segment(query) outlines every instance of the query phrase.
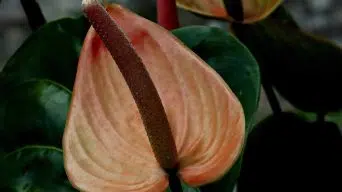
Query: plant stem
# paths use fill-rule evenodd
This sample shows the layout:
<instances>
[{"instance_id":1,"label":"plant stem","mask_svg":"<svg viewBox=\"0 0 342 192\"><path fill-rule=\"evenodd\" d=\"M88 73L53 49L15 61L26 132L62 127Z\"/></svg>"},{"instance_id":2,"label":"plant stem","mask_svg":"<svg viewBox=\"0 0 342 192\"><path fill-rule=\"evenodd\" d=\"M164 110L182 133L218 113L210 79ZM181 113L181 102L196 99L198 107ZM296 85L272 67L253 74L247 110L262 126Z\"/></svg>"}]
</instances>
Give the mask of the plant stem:
<instances>
[{"instance_id":1,"label":"plant stem","mask_svg":"<svg viewBox=\"0 0 342 192\"><path fill-rule=\"evenodd\" d=\"M266 94L268 100L272 110L274 114L278 114L282 112L281 106L278 100L274 91L271 83L265 78L263 78L263 80L262 84Z\"/></svg>"},{"instance_id":2,"label":"plant stem","mask_svg":"<svg viewBox=\"0 0 342 192\"><path fill-rule=\"evenodd\" d=\"M316 122L319 124L324 124L325 120L325 115L327 114L323 112L319 112L317 113Z\"/></svg>"},{"instance_id":3,"label":"plant stem","mask_svg":"<svg viewBox=\"0 0 342 192\"><path fill-rule=\"evenodd\" d=\"M28 20L28 22L32 30L32 31L36 31L39 28L46 23L45 17L43 15L40 7L38 3L34 0L20 0L20 1L25 13Z\"/></svg>"},{"instance_id":4,"label":"plant stem","mask_svg":"<svg viewBox=\"0 0 342 192\"><path fill-rule=\"evenodd\" d=\"M240 22L244 20L244 16L243 5L242 0L224 0L225 7L230 16L231 16L235 21Z\"/></svg>"},{"instance_id":5,"label":"plant stem","mask_svg":"<svg viewBox=\"0 0 342 192\"><path fill-rule=\"evenodd\" d=\"M169 186L172 192L183 192L183 191L182 187L181 182L178 176L177 177L178 168L173 168L175 169L170 169L165 171L168 173L169 179Z\"/></svg>"},{"instance_id":6,"label":"plant stem","mask_svg":"<svg viewBox=\"0 0 342 192\"><path fill-rule=\"evenodd\" d=\"M176 0L157 0L157 12L158 24L165 28L166 29L170 30L174 29L179 28L179 24L178 15L177 11Z\"/></svg>"}]
</instances>

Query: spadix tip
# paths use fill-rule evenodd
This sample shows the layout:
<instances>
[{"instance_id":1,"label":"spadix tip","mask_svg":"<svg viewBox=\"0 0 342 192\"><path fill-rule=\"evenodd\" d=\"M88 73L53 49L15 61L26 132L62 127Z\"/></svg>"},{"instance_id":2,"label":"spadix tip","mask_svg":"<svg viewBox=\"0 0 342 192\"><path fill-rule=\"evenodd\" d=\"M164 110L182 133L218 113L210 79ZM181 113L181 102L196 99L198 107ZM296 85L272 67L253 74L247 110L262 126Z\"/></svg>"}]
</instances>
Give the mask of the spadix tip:
<instances>
[{"instance_id":1,"label":"spadix tip","mask_svg":"<svg viewBox=\"0 0 342 192\"><path fill-rule=\"evenodd\" d=\"M90 5L99 4L98 0L82 0L82 6L85 7L89 6Z\"/></svg>"}]
</instances>

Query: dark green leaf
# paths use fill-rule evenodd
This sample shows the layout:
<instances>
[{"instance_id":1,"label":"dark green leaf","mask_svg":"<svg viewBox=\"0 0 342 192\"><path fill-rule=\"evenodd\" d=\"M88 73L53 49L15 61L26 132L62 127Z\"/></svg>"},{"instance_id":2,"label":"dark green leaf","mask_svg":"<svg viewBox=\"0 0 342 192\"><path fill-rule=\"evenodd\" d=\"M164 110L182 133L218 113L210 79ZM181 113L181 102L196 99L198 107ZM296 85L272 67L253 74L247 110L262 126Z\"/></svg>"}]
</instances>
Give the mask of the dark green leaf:
<instances>
[{"instance_id":1,"label":"dark green leaf","mask_svg":"<svg viewBox=\"0 0 342 192\"><path fill-rule=\"evenodd\" d=\"M79 55L83 42L83 40L89 27L88 23L84 17L81 17L77 19L66 18L49 23L43 26L29 37L8 61L4 68L2 73L0 73L0 80L1 84L16 84L33 78L48 79L55 81L71 89L72 89L75 77Z\"/></svg>"},{"instance_id":2,"label":"dark green leaf","mask_svg":"<svg viewBox=\"0 0 342 192\"><path fill-rule=\"evenodd\" d=\"M2 187L1 191L26 192L46 191L47 192L67 192L76 191L70 184L65 173L64 169L63 156L62 151L56 148L43 146L29 146L22 148L8 154L5 158L8 162L11 162L16 165L18 170L11 180L7 185Z\"/></svg>"},{"instance_id":3,"label":"dark green leaf","mask_svg":"<svg viewBox=\"0 0 342 192\"><path fill-rule=\"evenodd\" d=\"M296 107L304 111L325 113L342 109L342 92L337 90L340 86L342 67L342 50L332 43L322 38L308 34L302 31L293 22L283 22L292 20L289 18L284 18L284 15L280 16L273 13L271 16L261 22L249 25L233 24L232 28L237 37L247 46L256 58L259 64L263 77L268 78L278 91L285 98Z\"/></svg>"},{"instance_id":4,"label":"dark green leaf","mask_svg":"<svg viewBox=\"0 0 342 192\"><path fill-rule=\"evenodd\" d=\"M279 22L280 22L284 25L288 25L290 27L300 29L300 26L298 24L284 6L285 5L280 5L277 9L272 12L268 17L270 20L270 18L275 19Z\"/></svg>"},{"instance_id":5,"label":"dark green leaf","mask_svg":"<svg viewBox=\"0 0 342 192\"><path fill-rule=\"evenodd\" d=\"M342 191L339 174L342 172L342 136L337 127L334 123L310 123L292 113L281 113L279 114L270 116L258 124L249 135L245 150L238 187L238 192L263 191L297 191L301 189L308 191Z\"/></svg>"},{"instance_id":6,"label":"dark green leaf","mask_svg":"<svg viewBox=\"0 0 342 192\"><path fill-rule=\"evenodd\" d=\"M16 166L15 162L8 161L6 158L6 154L5 152L1 150L0 153L0 191L4 191L2 189L7 187L11 183L12 179L16 177L18 175L19 171L18 167Z\"/></svg>"},{"instance_id":7,"label":"dark green leaf","mask_svg":"<svg viewBox=\"0 0 342 192\"><path fill-rule=\"evenodd\" d=\"M2 95L0 99L0 139L1 147L7 152L29 144L50 145L58 147L61 147L63 133L71 96L71 93L65 88L53 82L45 80L32 80L18 85L9 90Z\"/></svg>"},{"instance_id":8,"label":"dark green leaf","mask_svg":"<svg viewBox=\"0 0 342 192\"><path fill-rule=\"evenodd\" d=\"M124 6L124 7L145 18L154 22L157 22L157 10L155 1L146 1L136 0L132 0L126 1L128 0L111 0L111 2L116 3L117 3Z\"/></svg>"},{"instance_id":9,"label":"dark green leaf","mask_svg":"<svg viewBox=\"0 0 342 192\"><path fill-rule=\"evenodd\" d=\"M174 30L173 33L187 46L191 49L210 65L226 82L239 99L243 107L246 120L246 130L248 132L255 112L258 106L260 87L260 79L258 65L253 57L246 47L242 44L234 37L224 30L215 27L201 26L190 26ZM225 176L219 180L211 184L201 187L201 191L221 191L228 192L233 190L236 181L239 175L242 156L242 154L235 164Z\"/></svg>"}]
</instances>

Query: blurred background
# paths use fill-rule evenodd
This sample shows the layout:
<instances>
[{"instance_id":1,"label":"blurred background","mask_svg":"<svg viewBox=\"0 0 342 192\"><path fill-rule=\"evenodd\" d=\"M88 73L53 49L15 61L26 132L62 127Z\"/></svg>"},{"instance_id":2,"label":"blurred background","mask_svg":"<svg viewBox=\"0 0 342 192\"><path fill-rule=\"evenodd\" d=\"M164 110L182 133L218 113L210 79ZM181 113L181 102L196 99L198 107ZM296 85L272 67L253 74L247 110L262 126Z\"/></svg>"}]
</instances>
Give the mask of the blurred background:
<instances>
[{"instance_id":1,"label":"blurred background","mask_svg":"<svg viewBox=\"0 0 342 192\"><path fill-rule=\"evenodd\" d=\"M302 28L303 30L324 36L342 46L342 1L338 0L286 0L285 5ZM24 41L31 32L19 0L0 0L0 71L8 59ZM80 10L81 0L37 0L41 7L44 15L49 22L63 17L74 17L80 15ZM155 0L112 0L112 2L120 3L147 18L155 21L156 17L156 13ZM227 24L219 21L204 19L180 9L179 13L181 25L202 24L227 28ZM259 110L257 114L257 120L260 120L267 116L271 111L264 94L262 93ZM283 106L286 111L292 109L291 105L284 100L280 98Z\"/></svg>"}]
</instances>

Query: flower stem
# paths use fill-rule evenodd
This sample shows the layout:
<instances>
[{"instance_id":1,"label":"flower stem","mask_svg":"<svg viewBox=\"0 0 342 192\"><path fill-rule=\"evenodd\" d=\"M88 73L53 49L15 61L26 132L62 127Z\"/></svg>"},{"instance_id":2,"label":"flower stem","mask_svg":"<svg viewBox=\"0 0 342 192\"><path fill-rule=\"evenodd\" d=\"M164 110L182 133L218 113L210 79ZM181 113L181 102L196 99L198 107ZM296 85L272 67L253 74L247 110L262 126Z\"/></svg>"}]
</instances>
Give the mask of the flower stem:
<instances>
[{"instance_id":1,"label":"flower stem","mask_svg":"<svg viewBox=\"0 0 342 192\"><path fill-rule=\"evenodd\" d=\"M166 170L167 174L168 172L169 186L172 192L183 192L183 190L180 179L179 178L177 175L178 169L178 167L175 167L177 168Z\"/></svg>"},{"instance_id":2,"label":"flower stem","mask_svg":"<svg viewBox=\"0 0 342 192\"><path fill-rule=\"evenodd\" d=\"M28 22L32 30L32 31L36 31L38 29L43 25L46 23L45 17L43 15L40 7L38 3L34 0L20 0L20 1L25 13L28 20Z\"/></svg>"},{"instance_id":3,"label":"flower stem","mask_svg":"<svg viewBox=\"0 0 342 192\"><path fill-rule=\"evenodd\" d=\"M179 21L177 11L176 0L157 0L157 16L159 25L160 25L166 29L171 30L178 28L179 28Z\"/></svg>"},{"instance_id":4,"label":"flower stem","mask_svg":"<svg viewBox=\"0 0 342 192\"><path fill-rule=\"evenodd\" d=\"M224 0L224 2L226 9L229 14L235 21L240 22L244 20L244 16L243 5L242 0Z\"/></svg>"},{"instance_id":5,"label":"flower stem","mask_svg":"<svg viewBox=\"0 0 342 192\"><path fill-rule=\"evenodd\" d=\"M324 124L325 120L326 113L322 112L318 112L316 118L316 122L319 124Z\"/></svg>"},{"instance_id":6,"label":"flower stem","mask_svg":"<svg viewBox=\"0 0 342 192\"><path fill-rule=\"evenodd\" d=\"M173 169L178 166L178 157L175 143L167 117L160 98L151 78L146 69L141 59L137 54L124 33L106 11L102 5L96 0L83 0L83 10L88 19L99 36L111 54L122 74L129 88L136 103L145 127L145 129L155 156L160 165L164 170Z\"/></svg>"}]
</instances>

